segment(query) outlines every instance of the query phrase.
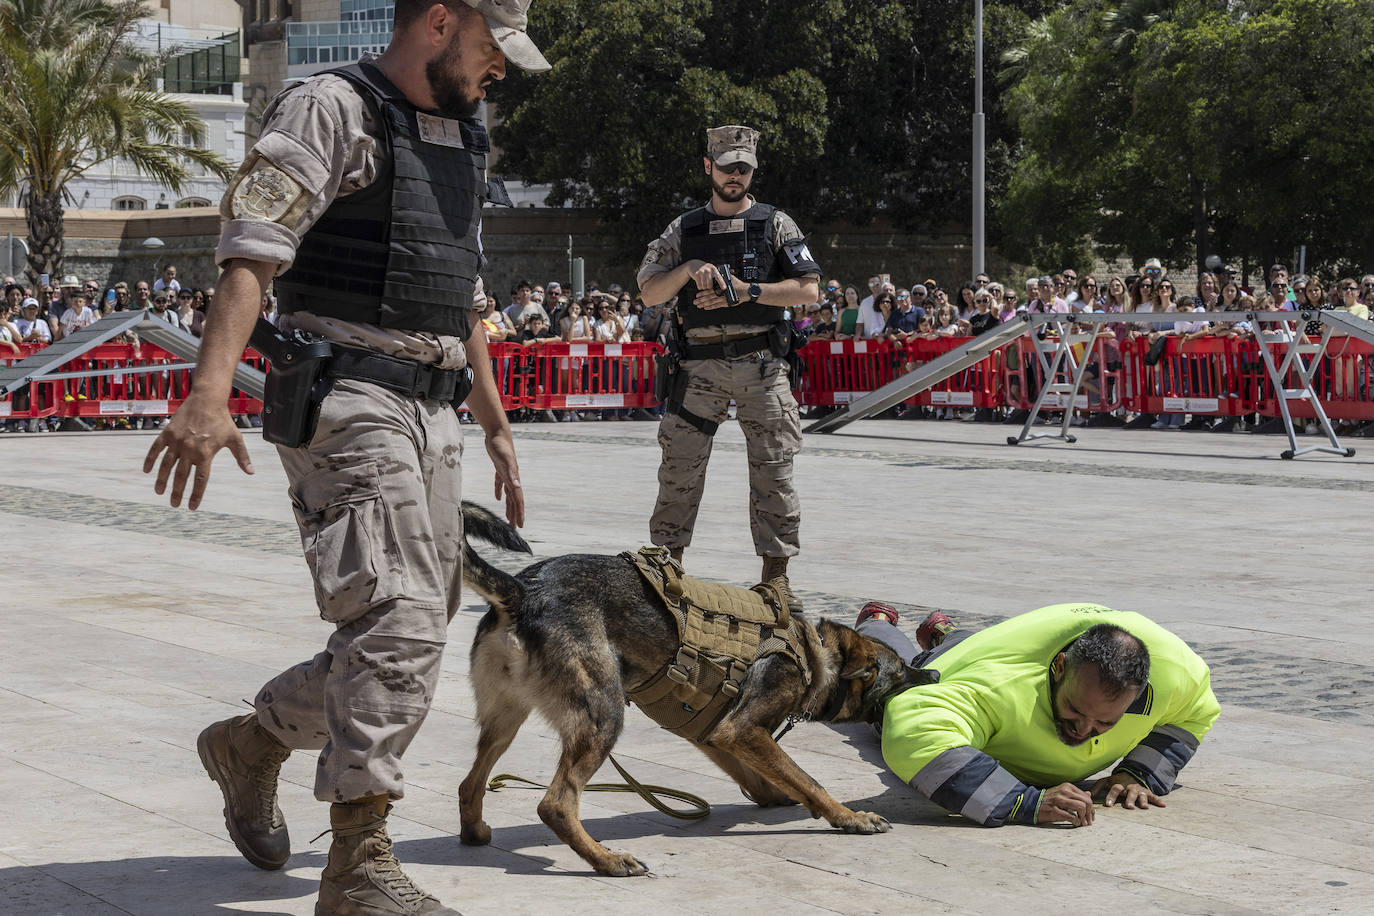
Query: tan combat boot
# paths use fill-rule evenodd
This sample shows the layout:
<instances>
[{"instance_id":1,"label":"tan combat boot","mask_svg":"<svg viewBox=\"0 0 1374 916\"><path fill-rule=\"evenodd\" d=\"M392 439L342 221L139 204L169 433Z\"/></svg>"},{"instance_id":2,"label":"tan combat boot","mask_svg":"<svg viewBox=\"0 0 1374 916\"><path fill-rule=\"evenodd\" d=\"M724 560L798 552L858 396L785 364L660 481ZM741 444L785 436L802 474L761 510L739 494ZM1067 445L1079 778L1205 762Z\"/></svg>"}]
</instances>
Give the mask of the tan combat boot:
<instances>
[{"instance_id":1,"label":"tan combat boot","mask_svg":"<svg viewBox=\"0 0 1374 916\"><path fill-rule=\"evenodd\" d=\"M670 557L681 566L685 548L680 546L670 548L669 551Z\"/></svg>"},{"instance_id":2,"label":"tan combat boot","mask_svg":"<svg viewBox=\"0 0 1374 916\"><path fill-rule=\"evenodd\" d=\"M761 580L764 584L780 580L776 583L784 595L791 611L802 612L802 603L790 588L787 570L789 558L785 556L779 557L766 557L763 560Z\"/></svg>"},{"instance_id":3,"label":"tan combat boot","mask_svg":"<svg viewBox=\"0 0 1374 916\"><path fill-rule=\"evenodd\" d=\"M332 804L330 814L333 841L322 877L315 916L389 916L394 913L412 916L459 916L458 912L444 906L435 898L417 887L403 871L392 850L392 841L386 829L386 818L391 809L387 796L378 796L349 803Z\"/></svg>"},{"instance_id":4,"label":"tan combat boot","mask_svg":"<svg viewBox=\"0 0 1374 916\"><path fill-rule=\"evenodd\" d=\"M262 869L273 870L281 868L290 856L288 829L277 803L277 781L281 765L292 751L259 724L255 714L250 714L214 723L201 732L197 741L199 756L210 778L219 785L225 801L224 813L227 829L235 845L249 862Z\"/></svg>"}]
</instances>

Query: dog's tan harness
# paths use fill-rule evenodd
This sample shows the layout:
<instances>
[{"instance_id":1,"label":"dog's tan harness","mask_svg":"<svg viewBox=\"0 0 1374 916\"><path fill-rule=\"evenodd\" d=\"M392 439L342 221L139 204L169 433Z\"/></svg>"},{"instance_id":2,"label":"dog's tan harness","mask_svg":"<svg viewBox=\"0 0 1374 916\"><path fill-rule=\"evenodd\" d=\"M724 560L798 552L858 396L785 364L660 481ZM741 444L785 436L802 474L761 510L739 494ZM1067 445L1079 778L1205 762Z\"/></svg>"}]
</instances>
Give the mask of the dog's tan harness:
<instances>
[{"instance_id":1,"label":"dog's tan harness","mask_svg":"<svg viewBox=\"0 0 1374 916\"><path fill-rule=\"evenodd\" d=\"M799 666L806 684L810 686L812 676L798 622L792 619L784 591L767 582L749 589L702 581L686 576L664 547L643 547L637 553L625 552L620 555L631 561L660 596L678 624L679 646L676 657L644 682L628 690L628 698L665 729L690 740L703 743L739 695L751 663L770 655L783 653Z\"/></svg>"}]
</instances>

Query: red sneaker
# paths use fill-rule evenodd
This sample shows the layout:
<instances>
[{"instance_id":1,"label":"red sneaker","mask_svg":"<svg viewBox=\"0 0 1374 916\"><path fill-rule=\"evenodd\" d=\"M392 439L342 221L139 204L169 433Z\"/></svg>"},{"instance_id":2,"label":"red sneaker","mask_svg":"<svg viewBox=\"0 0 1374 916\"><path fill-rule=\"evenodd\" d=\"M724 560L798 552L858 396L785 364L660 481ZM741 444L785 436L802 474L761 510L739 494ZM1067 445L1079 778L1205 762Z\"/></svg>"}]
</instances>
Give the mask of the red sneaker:
<instances>
[{"instance_id":1,"label":"red sneaker","mask_svg":"<svg viewBox=\"0 0 1374 916\"><path fill-rule=\"evenodd\" d=\"M922 650L928 650L941 644L946 636L958 628L956 624L944 613L937 610L928 615L918 628L916 635L916 642Z\"/></svg>"},{"instance_id":2,"label":"red sneaker","mask_svg":"<svg viewBox=\"0 0 1374 916\"><path fill-rule=\"evenodd\" d=\"M894 626L898 623L899 614L897 610L891 606L882 602L870 601L863 606L855 622L856 627L872 617L879 617L885 619Z\"/></svg>"}]
</instances>

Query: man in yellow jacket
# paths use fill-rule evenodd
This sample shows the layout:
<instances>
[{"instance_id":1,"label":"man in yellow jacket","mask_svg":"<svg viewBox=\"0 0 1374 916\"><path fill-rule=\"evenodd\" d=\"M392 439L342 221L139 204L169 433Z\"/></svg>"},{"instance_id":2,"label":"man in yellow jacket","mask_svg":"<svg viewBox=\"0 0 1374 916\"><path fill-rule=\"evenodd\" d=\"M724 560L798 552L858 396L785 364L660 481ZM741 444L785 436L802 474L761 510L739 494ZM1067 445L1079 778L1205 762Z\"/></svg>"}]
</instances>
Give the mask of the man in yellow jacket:
<instances>
[{"instance_id":1,"label":"man in yellow jacket","mask_svg":"<svg viewBox=\"0 0 1374 916\"><path fill-rule=\"evenodd\" d=\"M888 700L881 725L883 756L894 773L937 804L987 826L1065 822L1081 827L1093 823L1094 797L1129 808L1159 807L1219 714L1207 665L1180 638L1141 615L1088 604L1060 604L1019 615L975 633L961 632L937 611L918 632L919 652L896 627L896 611L872 602L859 617L858 631L891 645L914 666L940 672L939 682L908 689ZM1074 784L1110 767L1110 772L1086 790Z\"/></svg>"}]
</instances>

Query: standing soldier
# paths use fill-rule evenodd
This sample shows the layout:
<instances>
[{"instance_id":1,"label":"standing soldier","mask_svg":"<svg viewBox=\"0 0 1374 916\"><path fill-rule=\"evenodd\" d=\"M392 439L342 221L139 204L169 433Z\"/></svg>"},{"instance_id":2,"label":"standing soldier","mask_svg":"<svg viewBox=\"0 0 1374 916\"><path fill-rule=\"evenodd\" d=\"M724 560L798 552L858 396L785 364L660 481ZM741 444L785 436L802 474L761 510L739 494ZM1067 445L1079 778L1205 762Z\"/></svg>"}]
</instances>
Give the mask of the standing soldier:
<instances>
[{"instance_id":1,"label":"standing soldier","mask_svg":"<svg viewBox=\"0 0 1374 916\"><path fill-rule=\"evenodd\" d=\"M678 560L692 538L714 434L733 398L746 440L750 479L751 528L756 551L763 558L762 581L781 578L786 588L788 559L799 552L800 509L793 478L793 460L801 444L800 413L789 383L790 323L785 321L785 309L817 300L820 271L794 221L779 209L756 201L748 192L756 165L757 130L735 125L708 129L704 171L713 187L710 202L675 219L649 246L637 278L645 303L661 303L676 295L679 363L658 435L662 451L657 502L649 525L652 543L668 547Z\"/></svg>"},{"instance_id":2,"label":"standing soldier","mask_svg":"<svg viewBox=\"0 0 1374 916\"><path fill-rule=\"evenodd\" d=\"M227 445L245 472L253 472L247 451L226 409L234 369L258 317L264 291L274 275L283 327L309 341L269 373L264 436L278 445L322 616L336 627L323 652L274 678L256 696L254 713L210 725L197 740L201 761L223 793L228 833L248 861L264 869L281 868L290 854L287 830L275 797L279 766L294 749L320 750L314 794L329 804L333 839L316 906L316 914L455 914L410 882L393 855L385 824L392 800L403 797L402 756L425 718L438 684L447 624L459 606L461 428L454 408L464 400L482 428L508 519L523 524L523 500L511 433L498 399L479 319L480 211L484 200L487 132L475 115L489 82L504 78L507 59L530 71L550 66L525 33L529 0L396 0L392 41L382 56L311 78L279 95L265 114L263 131L220 205L225 221L216 258L224 268L214 309L208 313L194 390L149 451L143 469L150 472L165 448L155 487L161 495L172 477L171 505L179 506L189 473L196 472L188 507L199 506L215 453Z\"/></svg>"}]
</instances>

